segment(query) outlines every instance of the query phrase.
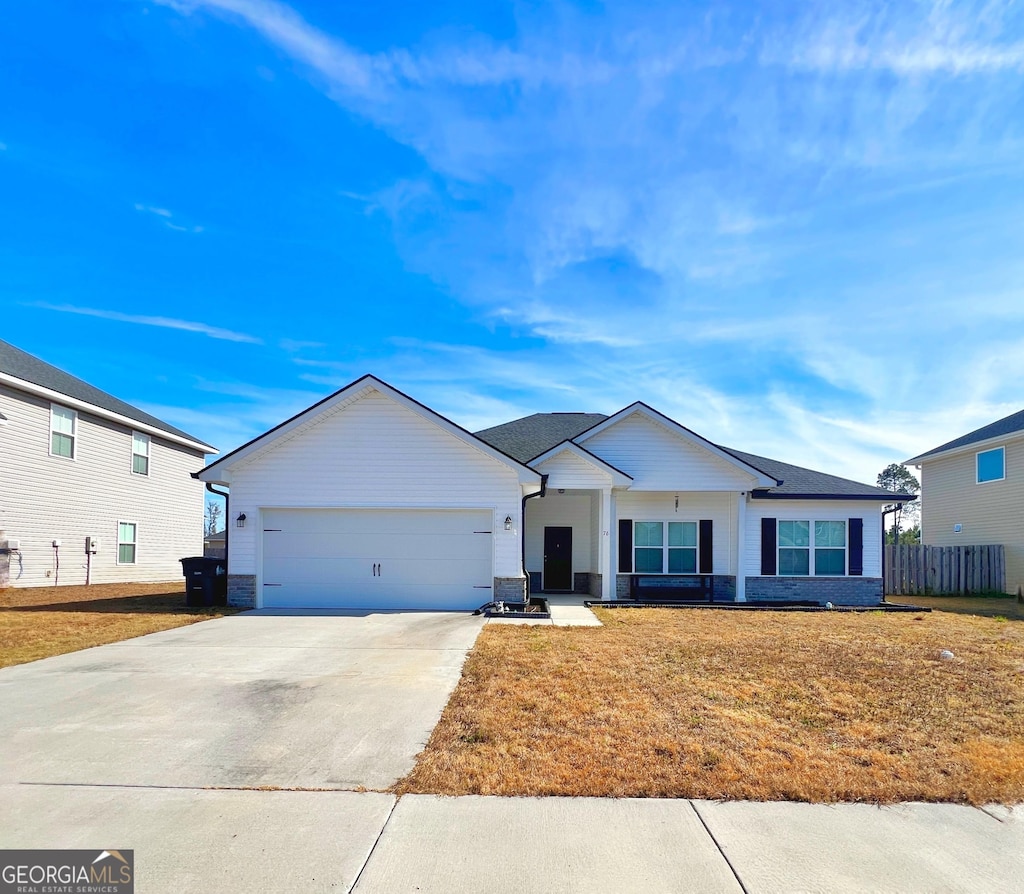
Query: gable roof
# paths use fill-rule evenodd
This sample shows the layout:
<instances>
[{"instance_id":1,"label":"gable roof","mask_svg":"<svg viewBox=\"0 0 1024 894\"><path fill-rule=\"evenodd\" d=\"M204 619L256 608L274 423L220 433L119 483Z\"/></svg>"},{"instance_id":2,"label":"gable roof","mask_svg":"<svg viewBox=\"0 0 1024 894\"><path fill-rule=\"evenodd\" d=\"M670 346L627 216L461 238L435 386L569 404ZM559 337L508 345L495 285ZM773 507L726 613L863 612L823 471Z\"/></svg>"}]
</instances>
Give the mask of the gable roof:
<instances>
[{"instance_id":1,"label":"gable roof","mask_svg":"<svg viewBox=\"0 0 1024 894\"><path fill-rule=\"evenodd\" d=\"M570 453L589 465L607 474L613 481L615 485L628 486L629 482L633 481L633 477L622 471L575 442L567 439L531 460L530 465L535 468L565 452Z\"/></svg>"},{"instance_id":2,"label":"gable roof","mask_svg":"<svg viewBox=\"0 0 1024 894\"><path fill-rule=\"evenodd\" d=\"M608 418L604 414L571 413L539 413L476 432L476 436L521 462L526 463L566 440L570 440Z\"/></svg>"},{"instance_id":3,"label":"gable roof","mask_svg":"<svg viewBox=\"0 0 1024 894\"><path fill-rule=\"evenodd\" d=\"M544 458L545 454L566 440L578 442L585 433L588 437L607 422L638 406L682 429L705 444L778 483L770 487L756 488L750 492L755 499L843 499L884 500L888 502L904 502L913 499L914 495L893 493L880 488L714 444L641 403L632 405L611 418L600 414L574 413L537 414L477 432L477 436L485 440L493 438L496 446L505 445L511 451L516 449L526 462Z\"/></svg>"},{"instance_id":4,"label":"gable roof","mask_svg":"<svg viewBox=\"0 0 1024 894\"><path fill-rule=\"evenodd\" d=\"M30 354L0 339L0 382L48 399L70 398L72 402L88 405L87 412L105 418L112 418L125 424L134 424L142 430L153 430L173 441L185 444L206 453L218 453L215 448L145 412Z\"/></svg>"},{"instance_id":5,"label":"gable roof","mask_svg":"<svg viewBox=\"0 0 1024 894\"><path fill-rule=\"evenodd\" d=\"M636 402L619 411L578 436L578 441L583 441L613 426L617 423L635 414L646 416L650 420L661 425L685 440L702 447L707 451L734 466L739 467L741 471L754 477L762 487L780 483L759 469L731 454L722 448L642 402Z\"/></svg>"},{"instance_id":6,"label":"gable roof","mask_svg":"<svg viewBox=\"0 0 1024 894\"><path fill-rule=\"evenodd\" d=\"M395 388L371 375L367 374L349 384L211 463L192 476L204 481L229 484L221 471L221 477L211 471L219 467L223 470L269 446L272 442L312 422L323 413L339 405L357 400L369 391L377 391L428 420L484 453L516 470L521 483L535 483L540 486L542 476L537 471Z\"/></svg>"},{"instance_id":7,"label":"gable roof","mask_svg":"<svg viewBox=\"0 0 1024 894\"><path fill-rule=\"evenodd\" d=\"M1024 433L1024 410L1015 413L980 428L906 461L904 464L914 464L923 459L935 456L939 454L1002 437Z\"/></svg>"}]
</instances>

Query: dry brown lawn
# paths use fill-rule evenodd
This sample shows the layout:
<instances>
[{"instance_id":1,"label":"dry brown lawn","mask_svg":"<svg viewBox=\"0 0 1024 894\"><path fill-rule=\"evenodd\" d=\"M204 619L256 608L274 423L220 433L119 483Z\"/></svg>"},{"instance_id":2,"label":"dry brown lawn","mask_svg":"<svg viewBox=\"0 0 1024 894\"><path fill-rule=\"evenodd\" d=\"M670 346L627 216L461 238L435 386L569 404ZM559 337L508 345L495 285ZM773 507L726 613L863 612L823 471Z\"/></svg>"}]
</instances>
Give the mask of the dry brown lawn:
<instances>
[{"instance_id":1,"label":"dry brown lawn","mask_svg":"<svg viewBox=\"0 0 1024 894\"><path fill-rule=\"evenodd\" d=\"M85 586L55 586L35 588L11 588L0 590L0 668L143 635L233 613L238 609L222 607L194 608L185 606L184 579L175 582L151 584L108 584Z\"/></svg>"},{"instance_id":2,"label":"dry brown lawn","mask_svg":"<svg viewBox=\"0 0 1024 894\"><path fill-rule=\"evenodd\" d=\"M413 772L397 786L400 792L452 794L686 797L713 799L892 802L905 800L1014 803L1024 800L1024 623L950 614L757 613L704 610L597 610L604 628L570 628L487 625L467 661L461 681ZM943 648L955 652L953 661L939 659Z\"/></svg>"}]
</instances>

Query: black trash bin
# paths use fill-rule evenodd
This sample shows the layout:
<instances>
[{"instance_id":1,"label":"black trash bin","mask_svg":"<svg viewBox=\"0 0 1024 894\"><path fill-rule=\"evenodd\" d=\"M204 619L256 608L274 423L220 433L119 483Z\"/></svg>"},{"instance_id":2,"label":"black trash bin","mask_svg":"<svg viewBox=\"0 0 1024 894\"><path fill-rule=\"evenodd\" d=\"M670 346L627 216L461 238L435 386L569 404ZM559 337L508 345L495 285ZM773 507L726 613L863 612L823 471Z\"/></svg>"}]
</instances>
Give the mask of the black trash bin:
<instances>
[{"instance_id":1,"label":"black trash bin","mask_svg":"<svg viewBox=\"0 0 1024 894\"><path fill-rule=\"evenodd\" d=\"M226 605L227 584L226 571L223 559L199 556L180 559L185 579L186 595L186 605L191 606Z\"/></svg>"}]
</instances>

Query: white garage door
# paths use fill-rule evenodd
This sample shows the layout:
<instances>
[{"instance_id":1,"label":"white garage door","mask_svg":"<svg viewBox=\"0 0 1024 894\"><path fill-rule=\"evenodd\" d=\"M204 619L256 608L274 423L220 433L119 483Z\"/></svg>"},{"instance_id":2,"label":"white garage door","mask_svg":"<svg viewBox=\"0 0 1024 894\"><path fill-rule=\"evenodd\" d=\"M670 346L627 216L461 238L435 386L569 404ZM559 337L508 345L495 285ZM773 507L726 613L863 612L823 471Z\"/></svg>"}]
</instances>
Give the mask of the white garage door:
<instances>
[{"instance_id":1,"label":"white garage door","mask_svg":"<svg viewBox=\"0 0 1024 894\"><path fill-rule=\"evenodd\" d=\"M491 600L493 577L493 513L489 510L377 510L373 509L325 510L263 510L263 607L386 609L473 609Z\"/></svg>"}]
</instances>

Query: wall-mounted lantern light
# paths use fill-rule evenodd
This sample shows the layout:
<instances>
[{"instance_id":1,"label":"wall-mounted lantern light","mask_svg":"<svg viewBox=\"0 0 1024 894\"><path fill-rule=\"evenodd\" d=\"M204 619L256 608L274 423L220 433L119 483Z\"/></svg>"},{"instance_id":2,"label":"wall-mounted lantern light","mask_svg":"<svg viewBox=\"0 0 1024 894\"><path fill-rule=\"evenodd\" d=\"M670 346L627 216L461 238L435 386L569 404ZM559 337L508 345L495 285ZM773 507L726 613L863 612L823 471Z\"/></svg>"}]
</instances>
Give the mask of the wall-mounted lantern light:
<instances>
[{"instance_id":1,"label":"wall-mounted lantern light","mask_svg":"<svg viewBox=\"0 0 1024 894\"><path fill-rule=\"evenodd\" d=\"M245 528L246 516L244 511L237 516L236 523L237 528Z\"/></svg>"},{"instance_id":2,"label":"wall-mounted lantern light","mask_svg":"<svg viewBox=\"0 0 1024 894\"><path fill-rule=\"evenodd\" d=\"M512 520L511 516L506 516L504 523L504 528L507 532L512 530Z\"/></svg>"}]
</instances>

